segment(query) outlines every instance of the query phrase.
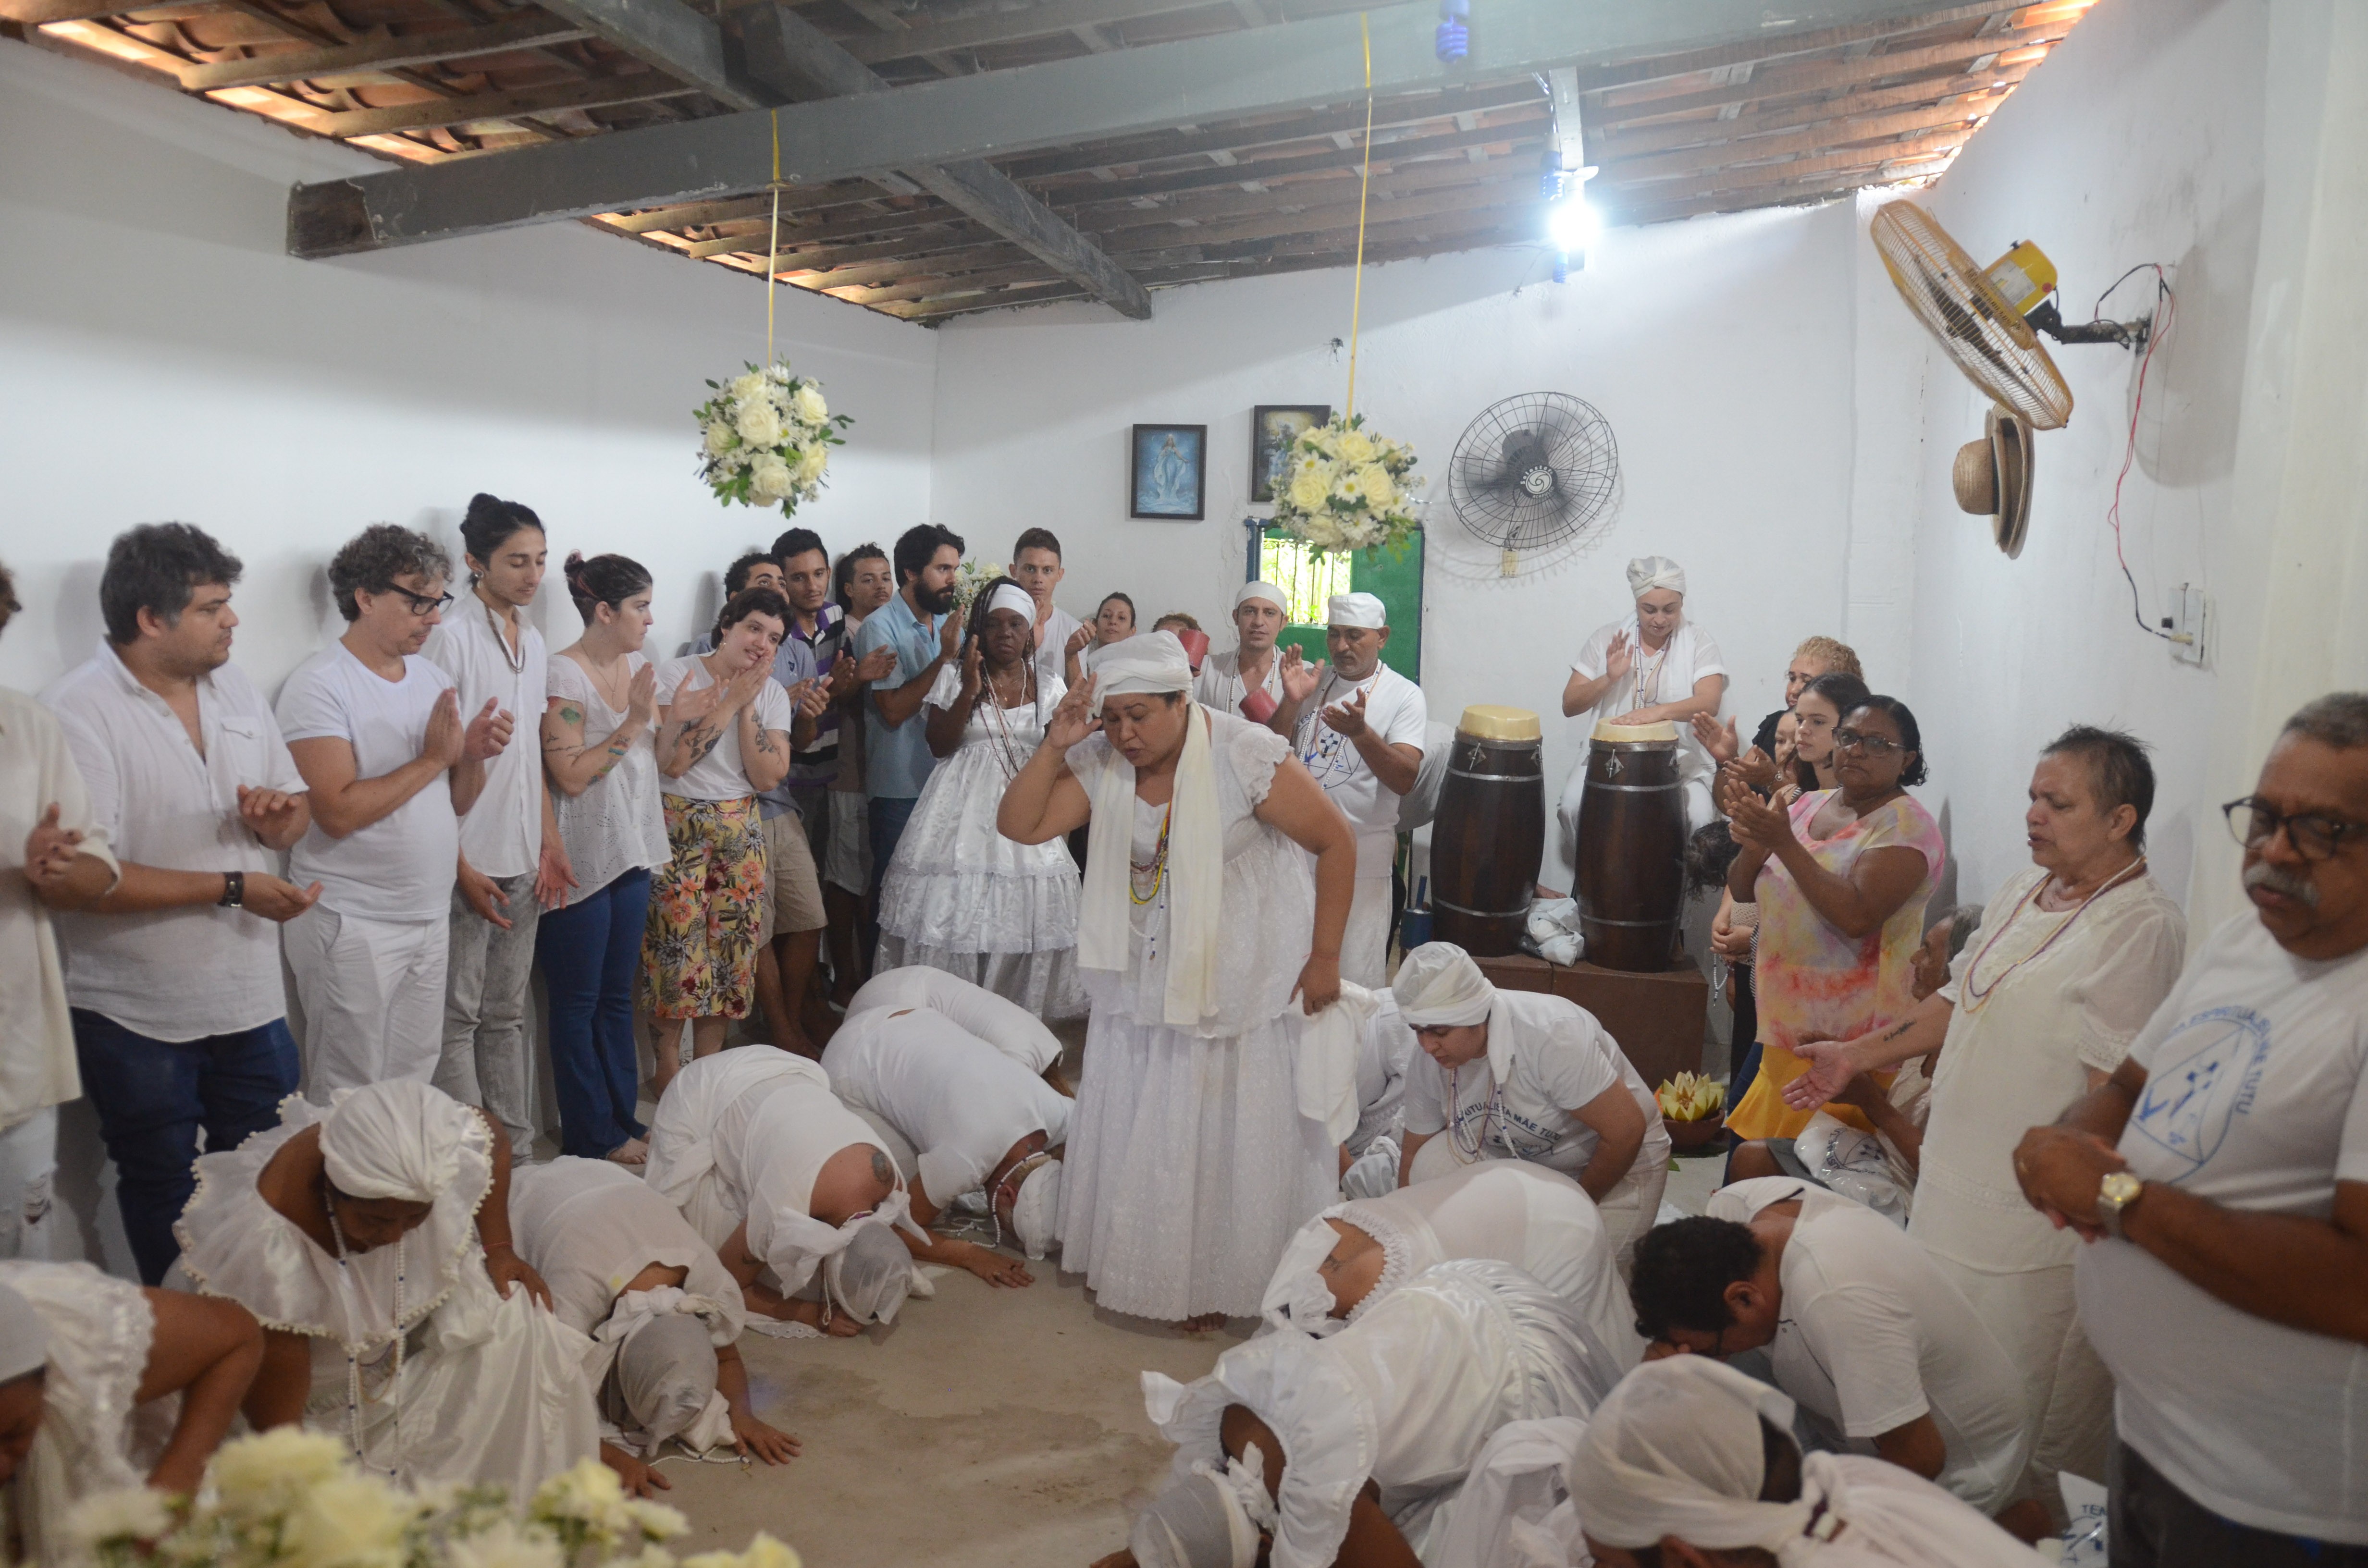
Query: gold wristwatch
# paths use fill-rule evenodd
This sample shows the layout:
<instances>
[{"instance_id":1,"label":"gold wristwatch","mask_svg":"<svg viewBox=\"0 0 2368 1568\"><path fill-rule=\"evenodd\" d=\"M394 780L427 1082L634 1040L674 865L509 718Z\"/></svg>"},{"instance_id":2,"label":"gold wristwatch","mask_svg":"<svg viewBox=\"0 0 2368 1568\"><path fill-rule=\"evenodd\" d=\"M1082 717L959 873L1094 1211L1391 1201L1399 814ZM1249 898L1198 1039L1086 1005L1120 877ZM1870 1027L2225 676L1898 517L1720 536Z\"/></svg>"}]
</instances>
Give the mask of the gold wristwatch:
<instances>
[{"instance_id":1,"label":"gold wristwatch","mask_svg":"<svg viewBox=\"0 0 2368 1568\"><path fill-rule=\"evenodd\" d=\"M2105 1175L2101 1182L2096 1207L2100 1221L2106 1233L2115 1239L2125 1239L2123 1219L2124 1210L2144 1192L2144 1182L2124 1170Z\"/></svg>"}]
</instances>

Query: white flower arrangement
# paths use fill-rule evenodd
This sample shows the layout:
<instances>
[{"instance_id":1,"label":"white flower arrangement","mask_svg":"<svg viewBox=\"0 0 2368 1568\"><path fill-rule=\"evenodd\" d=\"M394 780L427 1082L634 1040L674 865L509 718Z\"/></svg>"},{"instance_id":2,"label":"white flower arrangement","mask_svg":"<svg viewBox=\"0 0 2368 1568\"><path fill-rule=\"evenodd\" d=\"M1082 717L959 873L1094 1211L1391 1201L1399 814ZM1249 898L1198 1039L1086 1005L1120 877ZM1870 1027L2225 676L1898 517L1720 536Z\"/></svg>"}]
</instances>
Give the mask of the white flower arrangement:
<instances>
[{"instance_id":1,"label":"white flower arrangement","mask_svg":"<svg viewBox=\"0 0 2368 1568\"><path fill-rule=\"evenodd\" d=\"M956 604L953 613L959 618L966 619L973 603L986 586L1006 574L993 567L970 559L965 559L958 564L954 586Z\"/></svg>"},{"instance_id":2,"label":"white flower arrangement","mask_svg":"<svg viewBox=\"0 0 2368 1568\"><path fill-rule=\"evenodd\" d=\"M848 415L833 415L817 382L794 375L785 362L760 368L750 364L746 373L726 382L707 381L717 395L693 412L701 427L700 473L722 505L779 506L785 516L793 515L798 506L813 499L825 478L830 447L845 443L839 432L853 422Z\"/></svg>"},{"instance_id":3,"label":"white flower arrangement","mask_svg":"<svg viewBox=\"0 0 2368 1568\"><path fill-rule=\"evenodd\" d=\"M1411 446L1364 430L1361 415L1344 419L1336 415L1326 425L1306 430L1292 444L1285 482L1278 487L1273 523L1321 552L1402 548L1419 523L1410 507L1423 482L1410 477L1417 460Z\"/></svg>"},{"instance_id":4,"label":"white flower arrangement","mask_svg":"<svg viewBox=\"0 0 2368 1568\"><path fill-rule=\"evenodd\" d=\"M673 1508L629 1498L615 1472L590 1458L543 1484L518 1517L499 1486L443 1487L415 1494L358 1471L337 1437L283 1427L224 1445L209 1471L210 1483L185 1516L176 1514L174 1500L142 1487L99 1494L77 1503L65 1523L68 1539L100 1568L801 1568L794 1551L760 1533L744 1553L708 1552L681 1564L658 1543L685 1534L689 1523Z\"/></svg>"}]
</instances>

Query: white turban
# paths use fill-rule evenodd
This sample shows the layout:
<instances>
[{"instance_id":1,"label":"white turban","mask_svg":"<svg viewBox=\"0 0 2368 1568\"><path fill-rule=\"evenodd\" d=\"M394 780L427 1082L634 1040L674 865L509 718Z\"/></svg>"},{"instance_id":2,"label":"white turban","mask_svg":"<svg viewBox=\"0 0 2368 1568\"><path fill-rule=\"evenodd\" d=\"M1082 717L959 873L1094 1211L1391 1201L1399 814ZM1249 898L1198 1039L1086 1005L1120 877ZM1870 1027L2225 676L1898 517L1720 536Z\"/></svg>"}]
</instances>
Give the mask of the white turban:
<instances>
[{"instance_id":1,"label":"white turban","mask_svg":"<svg viewBox=\"0 0 2368 1568\"><path fill-rule=\"evenodd\" d=\"M1034 1261L1042 1259L1055 1242L1063 1168L1060 1159L1044 1159L1021 1180L1013 1200L1013 1228L1026 1256Z\"/></svg>"},{"instance_id":2,"label":"white turban","mask_svg":"<svg viewBox=\"0 0 2368 1568\"><path fill-rule=\"evenodd\" d=\"M0 1284L0 1382L9 1381L46 1368L49 1338L48 1325L38 1311L16 1290Z\"/></svg>"},{"instance_id":3,"label":"white turban","mask_svg":"<svg viewBox=\"0 0 2368 1568\"><path fill-rule=\"evenodd\" d=\"M997 584L988 597L987 614L999 610L1010 610L1019 614L1032 626L1037 617L1037 608L1031 596L1015 583L1007 580Z\"/></svg>"},{"instance_id":4,"label":"white turban","mask_svg":"<svg viewBox=\"0 0 2368 1568\"><path fill-rule=\"evenodd\" d=\"M321 1127L320 1143L328 1179L338 1191L352 1198L432 1203L451 1186L458 1173L462 1142L478 1114L427 1084L398 1079L338 1092Z\"/></svg>"},{"instance_id":5,"label":"white turban","mask_svg":"<svg viewBox=\"0 0 2368 1568\"><path fill-rule=\"evenodd\" d=\"M1173 631L1156 631L1101 647L1087 659L1094 680L1094 696L1097 705L1114 696L1141 693L1188 692L1193 680L1189 655Z\"/></svg>"},{"instance_id":6,"label":"white turban","mask_svg":"<svg viewBox=\"0 0 2368 1568\"><path fill-rule=\"evenodd\" d=\"M824 1267L825 1290L829 1300L860 1323L893 1323L910 1290L915 1269L909 1250L890 1226L874 1224L856 1228L848 1245L826 1259Z\"/></svg>"},{"instance_id":7,"label":"white turban","mask_svg":"<svg viewBox=\"0 0 2368 1568\"><path fill-rule=\"evenodd\" d=\"M1386 609L1379 597L1367 592L1331 596L1327 604L1327 626L1361 629L1381 629L1388 626Z\"/></svg>"},{"instance_id":8,"label":"white turban","mask_svg":"<svg viewBox=\"0 0 2368 1568\"><path fill-rule=\"evenodd\" d=\"M685 1447L700 1453L731 1440L729 1404L718 1389L719 1361L708 1323L670 1301L635 1314L614 1358L617 1394L639 1428L643 1455L652 1455L668 1438L680 1437ZM633 1295L681 1294L671 1290Z\"/></svg>"},{"instance_id":9,"label":"white turban","mask_svg":"<svg viewBox=\"0 0 2368 1568\"><path fill-rule=\"evenodd\" d=\"M1464 950L1451 943L1430 942L1405 956L1392 987L1402 1018L1414 1028L1470 1026L1488 1019L1496 998L1496 989Z\"/></svg>"},{"instance_id":10,"label":"white turban","mask_svg":"<svg viewBox=\"0 0 2368 1568\"><path fill-rule=\"evenodd\" d=\"M1245 585L1235 596L1234 606L1236 609L1245 603L1258 599L1271 604L1279 610L1288 613L1288 597L1282 589L1268 581L1255 581Z\"/></svg>"},{"instance_id":11,"label":"white turban","mask_svg":"<svg viewBox=\"0 0 2368 1568\"><path fill-rule=\"evenodd\" d=\"M1671 590L1682 596L1686 591L1686 578L1682 568L1671 559L1658 555L1632 559L1625 570L1633 598L1658 589Z\"/></svg>"}]
</instances>

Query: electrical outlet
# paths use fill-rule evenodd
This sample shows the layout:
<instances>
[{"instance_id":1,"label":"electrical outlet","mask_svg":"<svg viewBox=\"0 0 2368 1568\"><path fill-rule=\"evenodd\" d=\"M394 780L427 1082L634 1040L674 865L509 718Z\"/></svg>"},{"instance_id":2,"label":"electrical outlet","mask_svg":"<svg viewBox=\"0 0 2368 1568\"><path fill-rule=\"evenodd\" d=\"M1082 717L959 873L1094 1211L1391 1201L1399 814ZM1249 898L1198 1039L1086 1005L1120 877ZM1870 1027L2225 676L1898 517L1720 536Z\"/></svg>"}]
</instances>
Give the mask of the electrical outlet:
<instances>
[{"instance_id":1,"label":"electrical outlet","mask_svg":"<svg viewBox=\"0 0 2368 1568\"><path fill-rule=\"evenodd\" d=\"M2183 583L2171 596L2168 613L2161 618L2161 628L2171 646L2173 659L2202 667L2206 662L2210 619L2209 598L2202 589Z\"/></svg>"}]
</instances>

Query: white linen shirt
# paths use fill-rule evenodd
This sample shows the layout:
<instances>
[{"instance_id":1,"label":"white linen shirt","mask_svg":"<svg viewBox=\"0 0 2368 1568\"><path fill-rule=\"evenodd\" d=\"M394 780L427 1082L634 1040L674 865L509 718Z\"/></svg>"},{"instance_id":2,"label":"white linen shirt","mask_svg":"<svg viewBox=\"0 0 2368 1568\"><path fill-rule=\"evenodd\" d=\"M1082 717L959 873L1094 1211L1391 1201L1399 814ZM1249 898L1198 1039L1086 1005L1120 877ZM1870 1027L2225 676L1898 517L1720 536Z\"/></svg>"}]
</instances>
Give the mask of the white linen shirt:
<instances>
[{"instance_id":1,"label":"white linen shirt","mask_svg":"<svg viewBox=\"0 0 2368 1568\"><path fill-rule=\"evenodd\" d=\"M1360 687L1366 691L1365 722L1386 744L1425 746L1429 712L1421 688L1385 665L1377 665L1374 674L1362 681L1349 681L1328 667L1297 725L1293 751L1331 801L1344 812L1357 835L1359 878L1388 876L1394 858L1400 794L1384 788L1352 740L1323 723L1322 709L1352 701Z\"/></svg>"},{"instance_id":2,"label":"white linen shirt","mask_svg":"<svg viewBox=\"0 0 2368 1568\"><path fill-rule=\"evenodd\" d=\"M78 1097L81 1093L64 980L50 915L24 876L26 840L51 803L61 806L59 827L84 833L80 849L117 868L104 828L97 824L62 729L52 715L26 694L0 687L0 1128L10 1127L42 1109Z\"/></svg>"},{"instance_id":3,"label":"white linen shirt","mask_svg":"<svg viewBox=\"0 0 2368 1568\"><path fill-rule=\"evenodd\" d=\"M1239 715L1248 690L1240 675L1241 653L1236 650L1208 654L1194 680L1193 699L1218 711ZM1271 652L1259 688L1279 705L1285 696L1281 681L1281 653L1279 648Z\"/></svg>"},{"instance_id":4,"label":"white linen shirt","mask_svg":"<svg viewBox=\"0 0 2368 1568\"><path fill-rule=\"evenodd\" d=\"M2149 1075L2118 1145L2133 1174L2237 1211L2328 1220L2340 1182L2368 1183L2368 950L2318 962L2286 954L2248 910L2214 930L2128 1052ZM2258 1528L2357 1546L2368 1538L2368 1346L2274 1324L2219 1300L2136 1244L2107 1239L2080 1249L2076 1267L2078 1310L2088 1337L2115 1378L2118 1434L2199 1506Z\"/></svg>"},{"instance_id":5,"label":"white linen shirt","mask_svg":"<svg viewBox=\"0 0 2368 1568\"><path fill-rule=\"evenodd\" d=\"M1583 644L1572 666L1575 672L1588 681L1606 674L1608 647L1616 634L1625 631L1633 656L1629 678L1608 687L1591 711L1592 723L1612 720L1642 707L1683 701L1692 697L1695 684L1708 675L1728 675L1716 643L1688 619L1681 618L1667 646L1657 653L1645 648L1635 614L1598 628Z\"/></svg>"},{"instance_id":6,"label":"white linen shirt","mask_svg":"<svg viewBox=\"0 0 2368 1568\"><path fill-rule=\"evenodd\" d=\"M509 878L534 872L538 869L542 835L543 776L540 743L540 720L547 702L547 651L541 634L520 614L517 661L484 602L471 591L431 632L421 653L452 678L462 722L471 722L491 699L513 717L515 727L508 745L485 764L483 790L460 824L460 849L475 869L488 877Z\"/></svg>"},{"instance_id":7,"label":"white linen shirt","mask_svg":"<svg viewBox=\"0 0 2368 1568\"><path fill-rule=\"evenodd\" d=\"M628 871L661 868L671 861L652 735L647 731L609 769L574 798L557 791L553 799L554 816L583 898L599 891ZM548 660L548 698L578 707L586 742L598 744L623 724L625 712L609 707L580 664L564 653ZM643 654L633 652L625 656L629 681L649 664Z\"/></svg>"},{"instance_id":8,"label":"white linen shirt","mask_svg":"<svg viewBox=\"0 0 2368 1568\"><path fill-rule=\"evenodd\" d=\"M1670 1142L1650 1089L1592 1014L1562 997L1499 989L1491 1016L1487 1057L1451 1073L1419 1051L1409 1061L1404 1099L1405 1130L1409 1136L1448 1134L1460 1158L1521 1158L1576 1176L1592 1161L1600 1137L1573 1114L1616 1085L1624 1085L1645 1113L1645 1137L1631 1170L1645 1170L1668 1164Z\"/></svg>"},{"instance_id":9,"label":"white linen shirt","mask_svg":"<svg viewBox=\"0 0 2368 1568\"><path fill-rule=\"evenodd\" d=\"M91 812L120 858L166 870L277 874L280 857L258 842L239 814L240 788L302 793L306 790L266 700L236 665L224 665L195 681L202 756L165 699L140 683L109 643L102 642L95 656L49 687L41 700L56 716L89 793ZM209 905L127 914L62 913L58 925L70 1001L150 1039L178 1042L253 1029L287 1015L277 924L245 910Z\"/></svg>"}]
</instances>

